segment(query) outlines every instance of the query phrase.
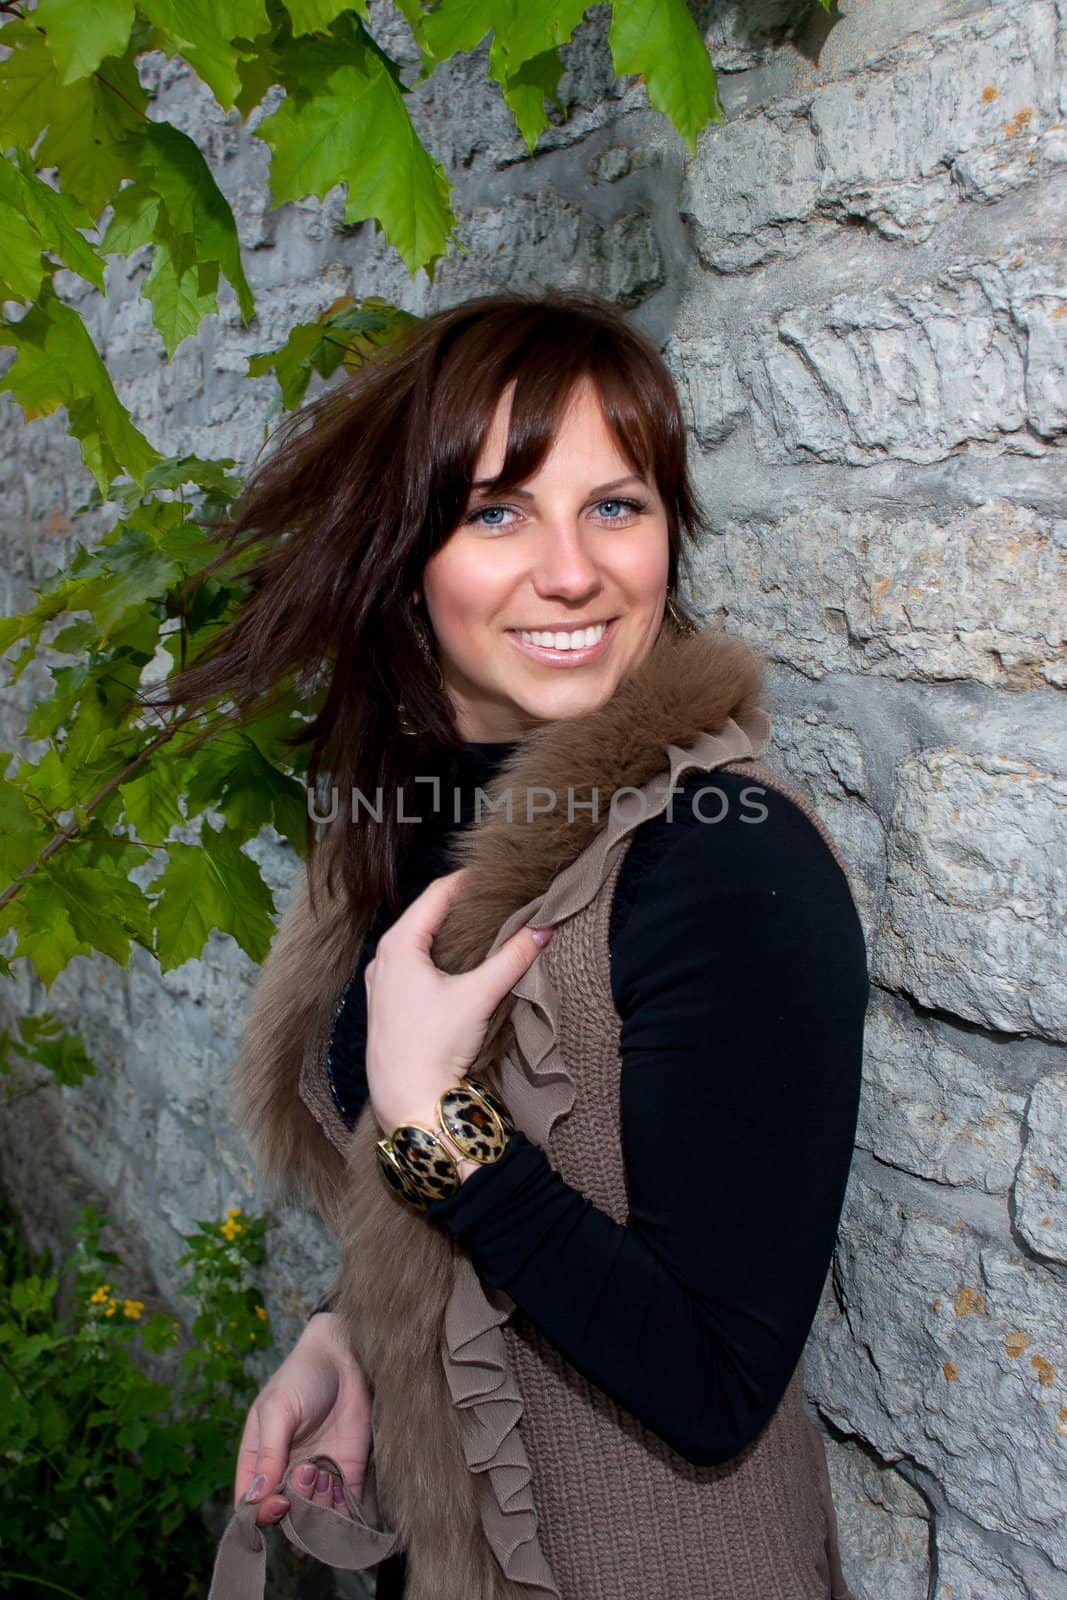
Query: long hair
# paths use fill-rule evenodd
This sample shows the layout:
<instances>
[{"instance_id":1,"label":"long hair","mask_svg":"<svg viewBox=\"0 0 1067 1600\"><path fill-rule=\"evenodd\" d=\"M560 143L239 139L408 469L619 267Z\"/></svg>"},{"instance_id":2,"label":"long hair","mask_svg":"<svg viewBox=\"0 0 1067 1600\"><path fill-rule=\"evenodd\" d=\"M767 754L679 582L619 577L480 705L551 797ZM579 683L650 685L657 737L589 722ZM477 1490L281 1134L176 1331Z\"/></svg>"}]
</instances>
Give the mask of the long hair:
<instances>
[{"instance_id":1,"label":"long hair","mask_svg":"<svg viewBox=\"0 0 1067 1600\"><path fill-rule=\"evenodd\" d=\"M447 695L417 639L433 635L424 601L411 603L425 565L457 527L467 506L474 468L503 390L515 381L506 456L491 491L507 494L536 472L548 453L570 395L580 379L591 378L620 449L635 471L654 480L668 516L670 588L690 559L682 544L708 531L687 471L685 426L675 386L657 348L610 303L587 291L493 294L470 299L412 324L345 380L283 421L247 480L228 521L210 537L226 546L221 562L255 544L256 558L243 572L251 591L236 617L218 630L193 662L168 680L166 696L153 703L202 710L222 696L231 702L230 722L253 718L282 680L323 686L321 707L289 744L311 744L306 783L321 816L327 793L383 795L382 824L371 827L333 824L320 835L308 805L308 863L325 846L327 892L339 865L352 914L400 908L399 871L411 833L396 818L396 799L431 751L451 762L462 744ZM402 734L396 706L401 700L421 732Z\"/></svg>"}]
</instances>

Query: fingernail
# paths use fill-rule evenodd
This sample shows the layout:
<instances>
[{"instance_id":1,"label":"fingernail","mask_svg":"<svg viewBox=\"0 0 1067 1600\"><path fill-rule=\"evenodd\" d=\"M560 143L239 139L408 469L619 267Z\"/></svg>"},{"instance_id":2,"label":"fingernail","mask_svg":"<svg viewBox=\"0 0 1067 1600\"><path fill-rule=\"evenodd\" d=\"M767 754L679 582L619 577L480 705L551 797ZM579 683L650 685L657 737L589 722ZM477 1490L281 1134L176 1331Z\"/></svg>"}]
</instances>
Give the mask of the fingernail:
<instances>
[{"instance_id":1,"label":"fingernail","mask_svg":"<svg viewBox=\"0 0 1067 1600\"><path fill-rule=\"evenodd\" d=\"M266 1486L267 1478L262 1474L257 1474L253 1479L248 1489L244 1498L246 1502L253 1502L257 1500L261 1497Z\"/></svg>"},{"instance_id":2,"label":"fingernail","mask_svg":"<svg viewBox=\"0 0 1067 1600\"><path fill-rule=\"evenodd\" d=\"M552 936L554 929L550 927L540 928L530 928L534 942L540 948L544 947Z\"/></svg>"},{"instance_id":3,"label":"fingernail","mask_svg":"<svg viewBox=\"0 0 1067 1600\"><path fill-rule=\"evenodd\" d=\"M317 1470L313 1464L308 1463L301 1466L294 1475L295 1480L301 1487L310 1488L317 1478Z\"/></svg>"},{"instance_id":4,"label":"fingernail","mask_svg":"<svg viewBox=\"0 0 1067 1600\"><path fill-rule=\"evenodd\" d=\"M341 1508L346 1505L346 1500L343 1488L338 1485L334 1485L333 1502L336 1507Z\"/></svg>"},{"instance_id":5,"label":"fingernail","mask_svg":"<svg viewBox=\"0 0 1067 1600\"><path fill-rule=\"evenodd\" d=\"M316 1493L322 1494L330 1487L331 1481L331 1475L327 1470L321 1469L318 1474L315 1485Z\"/></svg>"}]
</instances>

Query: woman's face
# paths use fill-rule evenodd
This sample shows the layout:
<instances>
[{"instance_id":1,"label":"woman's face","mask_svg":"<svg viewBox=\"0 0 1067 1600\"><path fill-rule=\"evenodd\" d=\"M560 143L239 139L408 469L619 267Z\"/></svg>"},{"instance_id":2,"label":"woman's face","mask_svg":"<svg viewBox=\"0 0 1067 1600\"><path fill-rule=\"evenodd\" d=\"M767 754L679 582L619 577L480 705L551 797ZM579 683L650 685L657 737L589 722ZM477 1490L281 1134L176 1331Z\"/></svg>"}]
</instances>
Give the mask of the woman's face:
<instances>
[{"instance_id":1,"label":"woman's face","mask_svg":"<svg viewBox=\"0 0 1067 1600\"><path fill-rule=\"evenodd\" d=\"M587 715L609 701L621 680L648 654L662 623L669 569L669 542L666 512L655 485L634 475L603 417L595 387L587 379L578 385L542 468L510 495L492 498L476 484L501 470L505 454L512 389L504 391L474 470L475 485L461 523L423 569L422 586L438 646L437 656L462 739L488 741L517 739L542 722ZM595 629L584 649L557 648L565 641L539 637L544 633L581 637L587 627ZM523 638L520 630L538 634L536 642Z\"/></svg>"}]
</instances>

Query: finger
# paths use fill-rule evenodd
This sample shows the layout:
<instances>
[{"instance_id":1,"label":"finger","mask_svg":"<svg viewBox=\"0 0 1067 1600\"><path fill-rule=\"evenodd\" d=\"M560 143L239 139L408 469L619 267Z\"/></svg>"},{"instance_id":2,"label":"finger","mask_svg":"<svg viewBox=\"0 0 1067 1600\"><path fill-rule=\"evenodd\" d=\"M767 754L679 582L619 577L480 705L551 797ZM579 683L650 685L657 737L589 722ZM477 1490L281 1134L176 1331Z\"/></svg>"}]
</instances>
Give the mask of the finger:
<instances>
[{"instance_id":1,"label":"finger","mask_svg":"<svg viewBox=\"0 0 1067 1600\"><path fill-rule=\"evenodd\" d=\"M299 1494L302 1498L309 1499L314 1497L318 1474L316 1467L311 1462L305 1462L296 1467L290 1478L290 1484L295 1493Z\"/></svg>"},{"instance_id":2,"label":"finger","mask_svg":"<svg viewBox=\"0 0 1067 1600\"><path fill-rule=\"evenodd\" d=\"M254 1479L259 1449L259 1420L257 1407L253 1404L247 1415L238 1450L234 1489L234 1502L235 1506L243 1499ZM267 1486L261 1484L260 1491Z\"/></svg>"},{"instance_id":3,"label":"finger","mask_svg":"<svg viewBox=\"0 0 1067 1600\"><path fill-rule=\"evenodd\" d=\"M491 1012L499 1002L530 967L554 931L550 928L537 929L541 941L535 941L530 925L518 931L471 972L459 976L453 981L470 985L480 996L487 1012Z\"/></svg>"},{"instance_id":4,"label":"finger","mask_svg":"<svg viewBox=\"0 0 1067 1600\"><path fill-rule=\"evenodd\" d=\"M396 920L380 941L378 948L401 940L418 949L428 951L432 943L433 935L451 903L464 887L469 867L462 867L454 871L435 878Z\"/></svg>"},{"instance_id":5,"label":"finger","mask_svg":"<svg viewBox=\"0 0 1067 1600\"><path fill-rule=\"evenodd\" d=\"M333 1503L334 1486L337 1481L334 1474L326 1469L320 1469L317 1474L314 1496L314 1503L331 1507Z\"/></svg>"},{"instance_id":6,"label":"finger","mask_svg":"<svg viewBox=\"0 0 1067 1600\"><path fill-rule=\"evenodd\" d=\"M249 1433L248 1448L250 1453L253 1436L256 1445L254 1462L248 1480L246 1497L264 1506L267 1498L277 1490L283 1479L289 1463L294 1421L287 1406L276 1397L269 1402L253 1407L257 1413L254 1431Z\"/></svg>"}]
</instances>

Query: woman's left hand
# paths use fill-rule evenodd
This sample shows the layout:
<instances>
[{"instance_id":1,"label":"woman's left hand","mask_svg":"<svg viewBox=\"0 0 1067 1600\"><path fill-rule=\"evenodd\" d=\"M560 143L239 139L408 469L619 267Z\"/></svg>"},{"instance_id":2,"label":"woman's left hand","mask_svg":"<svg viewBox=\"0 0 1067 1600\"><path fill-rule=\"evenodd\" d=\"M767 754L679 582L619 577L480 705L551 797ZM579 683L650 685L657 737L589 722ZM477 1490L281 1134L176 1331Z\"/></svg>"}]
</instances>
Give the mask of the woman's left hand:
<instances>
[{"instance_id":1,"label":"woman's left hand","mask_svg":"<svg viewBox=\"0 0 1067 1600\"><path fill-rule=\"evenodd\" d=\"M530 926L523 927L478 966L458 976L444 973L433 962L430 951L434 935L453 899L463 889L468 868L462 868L433 880L381 937L374 957L366 969L367 1019L366 1071L371 1100L378 1123L388 1137L400 1123L431 1121L438 1096L457 1083L477 1057L496 1006L534 961L547 939L537 943Z\"/></svg>"}]
</instances>

